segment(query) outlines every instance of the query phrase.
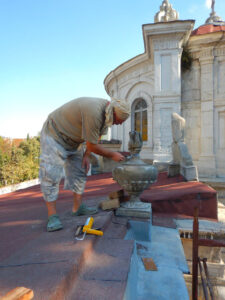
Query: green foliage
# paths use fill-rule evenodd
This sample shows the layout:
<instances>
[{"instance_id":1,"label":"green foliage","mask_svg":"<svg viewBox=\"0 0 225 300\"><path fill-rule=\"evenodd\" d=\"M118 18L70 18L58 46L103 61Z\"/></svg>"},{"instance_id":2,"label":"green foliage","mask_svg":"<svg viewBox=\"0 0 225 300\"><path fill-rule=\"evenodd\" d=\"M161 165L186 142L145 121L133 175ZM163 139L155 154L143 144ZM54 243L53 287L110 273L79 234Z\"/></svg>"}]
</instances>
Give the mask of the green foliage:
<instances>
[{"instance_id":1,"label":"green foliage","mask_svg":"<svg viewBox=\"0 0 225 300\"><path fill-rule=\"evenodd\" d=\"M38 177L39 165L40 141L39 137L30 138L28 135L27 139L22 141L17 148L9 139L4 139L0 136L0 187L21 182L28 180L34 179Z\"/></svg>"},{"instance_id":2,"label":"green foliage","mask_svg":"<svg viewBox=\"0 0 225 300\"><path fill-rule=\"evenodd\" d=\"M181 59L181 68L183 72L184 70L184 72L188 70L190 70L190 67L191 69L193 59L189 50L186 46L185 48L184 46Z\"/></svg>"}]
</instances>

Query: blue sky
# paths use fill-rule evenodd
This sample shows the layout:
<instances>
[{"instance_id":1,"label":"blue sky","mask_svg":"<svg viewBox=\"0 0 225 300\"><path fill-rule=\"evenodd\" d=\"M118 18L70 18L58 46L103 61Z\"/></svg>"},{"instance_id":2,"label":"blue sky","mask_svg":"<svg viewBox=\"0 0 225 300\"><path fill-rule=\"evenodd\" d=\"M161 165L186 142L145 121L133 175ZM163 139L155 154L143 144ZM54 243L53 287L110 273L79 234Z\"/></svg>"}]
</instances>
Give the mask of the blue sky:
<instances>
[{"instance_id":1,"label":"blue sky","mask_svg":"<svg viewBox=\"0 0 225 300\"><path fill-rule=\"evenodd\" d=\"M66 102L77 97L86 96L109 98L104 89L103 80L108 73L122 63L143 52L144 48L142 33L142 24L154 23L154 16L158 11L163 0L28 0L0 0L0 35L1 39L0 54L0 136L5 136L13 138L24 138L28 133L32 136L37 135L49 113ZM191 0L187 1L175 0L170 0L171 5L179 12L179 19L196 19L195 28L203 24L209 15L210 11L210 0ZM216 13L225 21L225 0L216 0L215 9Z\"/></svg>"}]
</instances>

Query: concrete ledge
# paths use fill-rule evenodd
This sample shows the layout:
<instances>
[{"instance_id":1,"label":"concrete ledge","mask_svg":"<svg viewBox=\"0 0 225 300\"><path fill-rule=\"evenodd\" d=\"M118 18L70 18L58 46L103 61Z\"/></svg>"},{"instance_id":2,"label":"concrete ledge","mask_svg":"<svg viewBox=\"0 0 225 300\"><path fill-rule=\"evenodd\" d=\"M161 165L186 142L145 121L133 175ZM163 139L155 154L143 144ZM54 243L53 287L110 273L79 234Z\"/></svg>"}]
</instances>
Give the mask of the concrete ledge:
<instances>
[{"instance_id":1,"label":"concrete ledge","mask_svg":"<svg viewBox=\"0 0 225 300\"><path fill-rule=\"evenodd\" d=\"M223 178L202 178L204 177L200 178L201 181L206 184L210 186L216 190L217 192L218 198L225 198L225 177Z\"/></svg>"},{"instance_id":2,"label":"concrete ledge","mask_svg":"<svg viewBox=\"0 0 225 300\"><path fill-rule=\"evenodd\" d=\"M39 179L35 179L27 181L12 185L6 186L2 188L0 188L0 195L6 194L17 190L22 189L36 185L38 185L40 183Z\"/></svg>"}]
</instances>

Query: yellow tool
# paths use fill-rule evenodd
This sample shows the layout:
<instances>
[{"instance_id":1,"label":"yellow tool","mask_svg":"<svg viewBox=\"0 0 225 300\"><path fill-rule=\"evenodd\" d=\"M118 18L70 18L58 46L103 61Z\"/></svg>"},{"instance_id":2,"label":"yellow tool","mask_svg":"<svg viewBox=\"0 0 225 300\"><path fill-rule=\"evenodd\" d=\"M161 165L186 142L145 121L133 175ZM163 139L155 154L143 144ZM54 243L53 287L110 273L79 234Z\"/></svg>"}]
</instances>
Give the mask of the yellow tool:
<instances>
[{"instance_id":1,"label":"yellow tool","mask_svg":"<svg viewBox=\"0 0 225 300\"><path fill-rule=\"evenodd\" d=\"M86 222L83 228L83 229L84 234L85 232L91 234L102 236L103 236L103 232L99 230L93 229L92 228L93 223L94 221L93 217L89 217Z\"/></svg>"},{"instance_id":2,"label":"yellow tool","mask_svg":"<svg viewBox=\"0 0 225 300\"><path fill-rule=\"evenodd\" d=\"M103 232L99 230L95 229L92 229L92 226L94 221L93 217L89 217L86 221L84 226L78 226L78 227L75 234L75 239L80 240L84 240L84 239L86 235L86 233L91 234L97 235L99 236L103 236ZM81 238L77 237L79 236L82 231L84 233L82 237Z\"/></svg>"}]
</instances>

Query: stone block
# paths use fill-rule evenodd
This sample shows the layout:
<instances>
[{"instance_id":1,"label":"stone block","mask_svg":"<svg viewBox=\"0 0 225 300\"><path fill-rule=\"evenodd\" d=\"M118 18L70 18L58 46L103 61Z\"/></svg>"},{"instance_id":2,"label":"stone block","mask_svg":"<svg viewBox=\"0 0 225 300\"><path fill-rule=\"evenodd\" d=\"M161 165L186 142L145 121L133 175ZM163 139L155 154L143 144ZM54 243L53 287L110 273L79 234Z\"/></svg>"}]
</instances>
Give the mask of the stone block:
<instances>
[{"instance_id":1,"label":"stone block","mask_svg":"<svg viewBox=\"0 0 225 300\"><path fill-rule=\"evenodd\" d=\"M180 171L181 175L183 175L187 181L198 181L198 171L196 166L192 165L193 166L180 166Z\"/></svg>"},{"instance_id":2,"label":"stone block","mask_svg":"<svg viewBox=\"0 0 225 300\"><path fill-rule=\"evenodd\" d=\"M149 206L144 208L138 207L134 208L120 207L116 210L116 216L131 217L142 218L147 219L151 219L152 217L152 212L151 205L149 202ZM147 204L146 202L145 204Z\"/></svg>"},{"instance_id":3,"label":"stone block","mask_svg":"<svg viewBox=\"0 0 225 300\"><path fill-rule=\"evenodd\" d=\"M171 163L170 165L169 163L168 171L168 175L169 177L173 177L176 176L180 174L180 166L179 164L175 164Z\"/></svg>"},{"instance_id":4,"label":"stone block","mask_svg":"<svg viewBox=\"0 0 225 300\"><path fill-rule=\"evenodd\" d=\"M121 190L115 191L110 192L108 196L110 200L111 199L115 199L119 198L119 199L124 196L124 191L122 188Z\"/></svg>"},{"instance_id":5,"label":"stone block","mask_svg":"<svg viewBox=\"0 0 225 300\"><path fill-rule=\"evenodd\" d=\"M100 203L100 207L102 210L115 209L120 207L120 202L118 198L114 199L108 200L105 200Z\"/></svg>"},{"instance_id":6,"label":"stone block","mask_svg":"<svg viewBox=\"0 0 225 300\"><path fill-rule=\"evenodd\" d=\"M163 161L154 160L153 163L153 165L157 168L158 172L163 172L168 170L168 163L167 161L163 162Z\"/></svg>"}]
</instances>

